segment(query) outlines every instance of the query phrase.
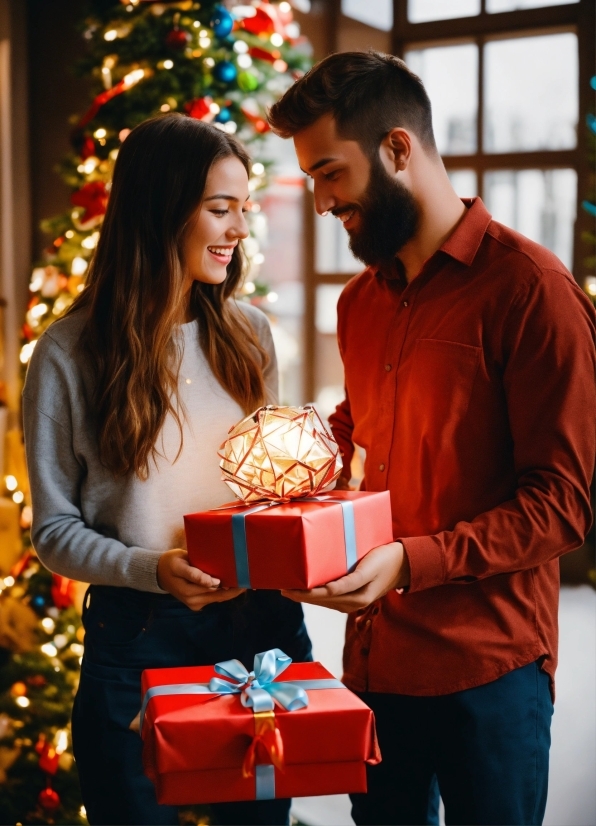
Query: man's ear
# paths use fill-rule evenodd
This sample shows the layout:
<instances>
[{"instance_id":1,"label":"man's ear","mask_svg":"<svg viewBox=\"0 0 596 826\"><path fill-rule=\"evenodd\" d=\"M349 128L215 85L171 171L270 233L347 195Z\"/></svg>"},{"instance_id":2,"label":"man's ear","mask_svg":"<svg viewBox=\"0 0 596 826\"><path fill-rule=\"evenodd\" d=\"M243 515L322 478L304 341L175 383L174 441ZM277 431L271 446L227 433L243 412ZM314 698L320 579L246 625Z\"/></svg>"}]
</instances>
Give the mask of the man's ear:
<instances>
[{"instance_id":1,"label":"man's ear","mask_svg":"<svg viewBox=\"0 0 596 826\"><path fill-rule=\"evenodd\" d=\"M389 132L383 139L379 149L381 160L388 172L393 176L400 172L405 170L409 164L412 152L412 139L408 131L400 127L396 127Z\"/></svg>"}]
</instances>

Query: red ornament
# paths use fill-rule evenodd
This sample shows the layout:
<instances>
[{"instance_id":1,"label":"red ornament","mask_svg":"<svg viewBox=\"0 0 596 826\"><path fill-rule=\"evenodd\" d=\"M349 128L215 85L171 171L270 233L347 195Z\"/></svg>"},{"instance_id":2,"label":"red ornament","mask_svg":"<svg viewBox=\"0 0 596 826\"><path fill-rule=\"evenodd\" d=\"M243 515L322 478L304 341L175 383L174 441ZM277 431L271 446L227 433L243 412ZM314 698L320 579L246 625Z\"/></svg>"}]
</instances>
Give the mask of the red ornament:
<instances>
[{"instance_id":1,"label":"red ornament","mask_svg":"<svg viewBox=\"0 0 596 826\"><path fill-rule=\"evenodd\" d=\"M31 675L26 678L26 683L30 686L34 688L43 688L47 683L46 678L42 675Z\"/></svg>"},{"instance_id":2,"label":"red ornament","mask_svg":"<svg viewBox=\"0 0 596 826\"><path fill-rule=\"evenodd\" d=\"M57 792L48 786L47 788L41 791L38 797L38 802L42 808L48 811L55 811L60 807L61 801Z\"/></svg>"},{"instance_id":3,"label":"red ornament","mask_svg":"<svg viewBox=\"0 0 596 826\"><path fill-rule=\"evenodd\" d=\"M60 610L68 608L74 604L76 584L74 580L55 574L53 574L53 580L51 588L51 595L55 606Z\"/></svg>"},{"instance_id":4,"label":"red ornament","mask_svg":"<svg viewBox=\"0 0 596 826\"><path fill-rule=\"evenodd\" d=\"M274 10L262 6L257 8L254 16L245 18L242 22L243 29L255 35L264 34L269 35L275 32L277 27L275 26Z\"/></svg>"},{"instance_id":5,"label":"red ornament","mask_svg":"<svg viewBox=\"0 0 596 826\"><path fill-rule=\"evenodd\" d=\"M60 755L57 753L55 748L50 743L44 743L40 753L39 762L39 766L41 770L50 775L56 774L58 767Z\"/></svg>"},{"instance_id":6,"label":"red ornament","mask_svg":"<svg viewBox=\"0 0 596 826\"><path fill-rule=\"evenodd\" d=\"M275 61L281 57L281 53L279 51L275 50L271 52L259 47L250 47L248 53L251 57L268 62L273 64Z\"/></svg>"},{"instance_id":7,"label":"red ornament","mask_svg":"<svg viewBox=\"0 0 596 826\"><path fill-rule=\"evenodd\" d=\"M190 117L200 120L211 120L213 117L210 107L212 100L209 96L202 98L198 98L189 102L184 105L184 109L188 113Z\"/></svg>"},{"instance_id":8,"label":"red ornament","mask_svg":"<svg viewBox=\"0 0 596 826\"><path fill-rule=\"evenodd\" d=\"M171 30L166 37L165 43L170 48L177 51L182 51L187 45L191 37L189 33L183 30L175 28L176 29Z\"/></svg>"},{"instance_id":9,"label":"red ornament","mask_svg":"<svg viewBox=\"0 0 596 826\"><path fill-rule=\"evenodd\" d=\"M263 134L269 131L270 127L267 121L261 116L252 112L245 108L241 107L241 110L246 119L252 124L256 132Z\"/></svg>"},{"instance_id":10,"label":"red ornament","mask_svg":"<svg viewBox=\"0 0 596 826\"><path fill-rule=\"evenodd\" d=\"M87 136L83 138L82 143L80 150L80 156L83 161L90 157L95 155L95 142L91 137Z\"/></svg>"},{"instance_id":11,"label":"red ornament","mask_svg":"<svg viewBox=\"0 0 596 826\"><path fill-rule=\"evenodd\" d=\"M71 195L71 201L73 205L83 207L85 211L81 219L81 224L85 224L93 219L105 214L107 205L108 195L104 181L94 181L85 184L82 188Z\"/></svg>"}]
</instances>

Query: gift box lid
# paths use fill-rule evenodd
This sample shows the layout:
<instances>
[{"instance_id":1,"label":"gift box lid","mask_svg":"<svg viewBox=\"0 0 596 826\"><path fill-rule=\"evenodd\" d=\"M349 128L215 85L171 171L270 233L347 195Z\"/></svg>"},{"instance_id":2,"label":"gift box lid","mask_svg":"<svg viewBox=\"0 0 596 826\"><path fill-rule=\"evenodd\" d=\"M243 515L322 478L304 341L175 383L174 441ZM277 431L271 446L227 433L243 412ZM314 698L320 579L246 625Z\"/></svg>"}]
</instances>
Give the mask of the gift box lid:
<instances>
[{"instance_id":1,"label":"gift box lid","mask_svg":"<svg viewBox=\"0 0 596 826\"><path fill-rule=\"evenodd\" d=\"M142 733L146 749L151 748L153 761L158 773L211 769L241 768L247 751L255 735L255 721L252 709L242 706L239 694L175 694L155 696L147 704ZM275 721L283 738L284 757L286 765L315 763L378 761L378 749L375 738L373 713L359 698L346 688L307 689L309 705L305 708L289 712L275 703ZM212 666L198 666L147 670L142 674L142 694L152 687L171 684L207 683L217 675ZM318 662L292 664L273 682L290 682L302 680L333 679L332 675Z\"/></svg>"}]
</instances>

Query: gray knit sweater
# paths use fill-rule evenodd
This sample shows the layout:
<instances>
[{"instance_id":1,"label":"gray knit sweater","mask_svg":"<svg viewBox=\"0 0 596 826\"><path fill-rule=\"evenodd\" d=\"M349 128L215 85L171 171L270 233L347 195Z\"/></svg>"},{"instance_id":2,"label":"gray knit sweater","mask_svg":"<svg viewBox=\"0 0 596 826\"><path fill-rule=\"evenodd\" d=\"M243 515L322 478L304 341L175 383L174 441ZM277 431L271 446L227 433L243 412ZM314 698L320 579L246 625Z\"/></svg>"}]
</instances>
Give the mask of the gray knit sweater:
<instances>
[{"instance_id":1,"label":"gray knit sweater","mask_svg":"<svg viewBox=\"0 0 596 826\"><path fill-rule=\"evenodd\" d=\"M217 449L224 440L230 427L243 417L243 411L215 379L199 346L197 321L181 325L175 333L184 338L184 353L180 370L179 391L186 413L181 456L174 462L179 446L179 431L172 417L167 418L157 444L161 455L151 467L148 479L142 482L134 474L118 479L99 462L92 408L93 376L78 342L83 323L81 316L76 313L54 323L39 339L31 359L23 393L25 444L33 507L32 541L40 559L49 569L64 576L94 584L114 585L161 593L156 578L157 559L167 549L184 546L183 514L214 508L234 498L221 479ZM277 368L271 332L265 314L244 303L238 305L250 320L270 358L265 374L269 403L275 403L277 395Z\"/></svg>"}]
</instances>

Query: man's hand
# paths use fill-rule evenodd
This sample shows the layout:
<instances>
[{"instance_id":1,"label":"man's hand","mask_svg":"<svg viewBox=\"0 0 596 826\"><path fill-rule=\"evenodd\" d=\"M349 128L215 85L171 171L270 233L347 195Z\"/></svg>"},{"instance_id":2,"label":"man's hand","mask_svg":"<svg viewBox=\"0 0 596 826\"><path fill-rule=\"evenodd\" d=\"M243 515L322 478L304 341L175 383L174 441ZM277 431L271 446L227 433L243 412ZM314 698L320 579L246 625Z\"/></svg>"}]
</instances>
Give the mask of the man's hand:
<instances>
[{"instance_id":1,"label":"man's hand","mask_svg":"<svg viewBox=\"0 0 596 826\"><path fill-rule=\"evenodd\" d=\"M393 589L406 587L409 583L409 563L402 544L398 541L372 549L360 562L353 572L323 586L308 590L291 590L281 591L282 595L296 601L314 604L347 613L364 608Z\"/></svg>"},{"instance_id":2,"label":"man's hand","mask_svg":"<svg viewBox=\"0 0 596 826\"><path fill-rule=\"evenodd\" d=\"M157 570L157 580L159 586L185 604L193 611L200 611L206 604L233 599L242 593L244 589L234 588L221 588L219 580L190 565L188 561L187 551L180 549L173 549L165 552L159 558Z\"/></svg>"}]
</instances>

